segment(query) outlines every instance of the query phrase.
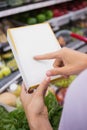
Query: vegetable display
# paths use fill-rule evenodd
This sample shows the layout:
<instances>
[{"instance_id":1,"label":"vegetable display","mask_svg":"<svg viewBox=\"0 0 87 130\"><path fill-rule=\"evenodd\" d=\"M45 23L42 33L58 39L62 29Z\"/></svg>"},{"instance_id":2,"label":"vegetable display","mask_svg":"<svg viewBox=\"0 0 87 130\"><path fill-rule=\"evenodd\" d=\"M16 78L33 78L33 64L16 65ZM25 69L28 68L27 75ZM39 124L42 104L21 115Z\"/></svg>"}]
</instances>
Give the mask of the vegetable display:
<instances>
[{"instance_id":1,"label":"vegetable display","mask_svg":"<svg viewBox=\"0 0 87 130\"><path fill-rule=\"evenodd\" d=\"M56 98L50 91L47 96L45 98L45 103L47 107L48 110L49 120L53 128L53 130L58 130L58 128L59 124L62 111L62 106L59 105L57 100L56 99Z\"/></svg>"},{"instance_id":2,"label":"vegetable display","mask_svg":"<svg viewBox=\"0 0 87 130\"><path fill-rule=\"evenodd\" d=\"M63 77L58 79L58 80L51 81L53 82L51 83L55 85L55 86L61 88L62 87L66 88L64 87L69 87L69 86L73 81L76 77L77 76L72 75L74 76L70 76L69 78L63 78Z\"/></svg>"},{"instance_id":3,"label":"vegetable display","mask_svg":"<svg viewBox=\"0 0 87 130\"><path fill-rule=\"evenodd\" d=\"M2 107L0 107L0 130L30 130L28 125L24 110L22 109L24 108L20 107L13 111L9 113ZM58 103L55 96L50 92L49 92L47 96L45 98L45 103L47 107L49 116L49 120L53 128L53 130L57 130L58 128L59 123L61 115L62 109L62 107L58 105Z\"/></svg>"}]
</instances>

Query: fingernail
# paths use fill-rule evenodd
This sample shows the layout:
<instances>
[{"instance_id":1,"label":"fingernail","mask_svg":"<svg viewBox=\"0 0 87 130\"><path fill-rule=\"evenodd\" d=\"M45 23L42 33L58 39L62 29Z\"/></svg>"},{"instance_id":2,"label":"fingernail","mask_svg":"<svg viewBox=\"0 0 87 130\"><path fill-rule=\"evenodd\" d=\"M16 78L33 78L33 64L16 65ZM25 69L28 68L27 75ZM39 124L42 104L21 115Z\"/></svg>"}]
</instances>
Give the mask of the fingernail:
<instances>
[{"instance_id":1,"label":"fingernail","mask_svg":"<svg viewBox=\"0 0 87 130\"><path fill-rule=\"evenodd\" d=\"M46 76L51 76L51 72L49 71L48 70L46 74L48 75Z\"/></svg>"}]
</instances>

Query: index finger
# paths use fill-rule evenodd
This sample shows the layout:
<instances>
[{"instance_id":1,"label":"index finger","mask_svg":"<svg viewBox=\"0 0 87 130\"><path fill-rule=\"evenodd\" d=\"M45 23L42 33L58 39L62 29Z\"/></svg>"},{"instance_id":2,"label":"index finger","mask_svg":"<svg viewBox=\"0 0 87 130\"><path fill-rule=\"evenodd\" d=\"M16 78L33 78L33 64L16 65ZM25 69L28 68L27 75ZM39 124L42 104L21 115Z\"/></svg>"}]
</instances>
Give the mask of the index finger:
<instances>
[{"instance_id":1,"label":"index finger","mask_svg":"<svg viewBox=\"0 0 87 130\"><path fill-rule=\"evenodd\" d=\"M57 58L58 54L58 51L54 52L41 55L34 56L34 59L37 60L44 60Z\"/></svg>"}]
</instances>

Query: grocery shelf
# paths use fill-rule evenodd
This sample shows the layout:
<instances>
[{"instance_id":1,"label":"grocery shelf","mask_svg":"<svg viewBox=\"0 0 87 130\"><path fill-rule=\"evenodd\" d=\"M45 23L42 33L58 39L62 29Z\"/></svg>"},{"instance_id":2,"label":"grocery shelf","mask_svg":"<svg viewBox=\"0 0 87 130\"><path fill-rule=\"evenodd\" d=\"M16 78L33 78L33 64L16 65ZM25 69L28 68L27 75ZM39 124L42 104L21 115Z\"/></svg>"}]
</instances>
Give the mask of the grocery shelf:
<instances>
[{"instance_id":1,"label":"grocery shelf","mask_svg":"<svg viewBox=\"0 0 87 130\"><path fill-rule=\"evenodd\" d=\"M7 46L3 47L3 52L6 52L12 49L11 48L9 45L9 43Z\"/></svg>"},{"instance_id":2,"label":"grocery shelf","mask_svg":"<svg viewBox=\"0 0 87 130\"><path fill-rule=\"evenodd\" d=\"M84 15L85 13L86 15L87 8L87 7L76 11L70 12L67 14L54 18L51 18L53 19L46 21L50 23L53 29L53 31L57 31L59 28L61 26L68 23L70 19L71 20L75 20L75 17L77 19L81 18L81 15L80 14ZM11 49L10 46L5 46L4 51L6 51Z\"/></svg>"},{"instance_id":3,"label":"grocery shelf","mask_svg":"<svg viewBox=\"0 0 87 130\"><path fill-rule=\"evenodd\" d=\"M54 31L58 30L56 29L63 25L68 23L70 19L71 20L75 20L80 19L85 17L85 14L87 14L87 7L84 8L76 11L69 12L69 13L59 17L53 18L52 19L48 21L50 23L54 29Z\"/></svg>"},{"instance_id":4,"label":"grocery shelf","mask_svg":"<svg viewBox=\"0 0 87 130\"><path fill-rule=\"evenodd\" d=\"M0 93L1 93L6 89L10 86L8 85L10 85L20 78L21 76L20 72L18 71L16 71L14 72L8 76L1 80L0 81Z\"/></svg>"},{"instance_id":5,"label":"grocery shelf","mask_svg":"<svg viewBox=\"0 0 87 130\"><path fill-rule=\"evenodd\" d=\"M59 4L65 2L72 1L70 0L49 0L51 1L48 0L48 1L36 3L32 3L32 4L25 5L18 7L8 9L0 11L0 18L7 16L9 16L15 14L24 12L37 9L49 6Z\"/></svg>"},{"instance_id":6,"label":"grocery shelf","mask_svg":"<svg viewBox=\"0 0 87 130\"><path fill-rule=\"evenodd\" d=\"M55 18L52 19L48 21L52 26L56 26L54 25L60 26L68 23L70 19L71 14L69 13L67 14L66 14L62 16Z\"/></svg>"},{"instance_id":7,"label":"grocery shelf","mask_svg":"<svg viewBox=\"0 0 87 130\"><path fill-rule=\"evenodd\" d=\"M85 9L85 14L87 14L87 6Z\"/></svg>"},{"instance_id":8,"label":"grocery shelf","mask_svg":"<svg viewBox=\"0 0 87 130\"><path fill-rule=\"evenodd\" d=\"M87 7L84 8L76 11L71 12L70 16L71 14L71 20L76 20L82 18L83 18L86 13L87 9Z\"/></svg>"},{"instance_id":9,"label":"grocery shelf","mask_svg":"<svg viewBox=\"0 0 87 130\"><path fill-rule=\"evenodd\" d=\"M49 1L45 1L36 3L32 3L25 5L17 7L11 8L11 7L7 9L3 10L0 11L0 18L2 18L6 16L6 17L12 15L20 13L29 11L42 8L45 7L46 7L62 3L70 1L73 1L71 0L47 0ZM55 18L51 18L53 19L46 21L50 23L54 31L56 31L60 28L59 27L65 24L69 23L70 20L76 20L84 17L86 13L87 16L87 7L76 11L67 12L69 13L66 14ZM21 76L20 72L18 71L17 71L13 73L7 77L3 78L5 79L0 80L0 93L1 93L6 89L7 89L9 85L17 81ZM87 53L87 46L84 42L80 41L74 41L76 42L72 42L66 45L66 47L81 51L82 52ZM5 45L7 46L3 47L3 52L5 52L11 50L10 46L8 45L9 46Z\"/></svg>"}]
</instances>

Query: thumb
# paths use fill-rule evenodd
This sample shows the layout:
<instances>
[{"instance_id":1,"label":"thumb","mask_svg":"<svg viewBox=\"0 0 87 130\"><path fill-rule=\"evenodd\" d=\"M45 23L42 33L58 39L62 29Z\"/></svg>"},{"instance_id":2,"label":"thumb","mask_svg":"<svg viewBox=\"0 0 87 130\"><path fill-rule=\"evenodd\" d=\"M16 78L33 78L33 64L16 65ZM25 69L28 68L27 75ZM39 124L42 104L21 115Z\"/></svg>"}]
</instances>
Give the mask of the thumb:
<instances>
[{"instance_id":1,"label":"thumb","mask_svg":"<svg viewBox=\"0 0 87 130\"><path fill-rule=\"evenodd\" d=\"M72 71L73 72L71 67L67 66L63 66L65 67L60 67L52 69L47 71L46 75L49 76L64 75L68 76L67 75L69 76L71 73L72 75Z\"/></svg>"},{"instance_id":2,"label":"thumb","mask_svg":"<svg viewBox=\"0 0 87 130\"><path fill-rule=\"evenodd\" d=\"M36 93L41 96L44 96L48 87L48 86L50 82L51 77L50 79L50 77L46 77L42 82L37 89L37 92Z\"/></svg>"}]
</instances>

